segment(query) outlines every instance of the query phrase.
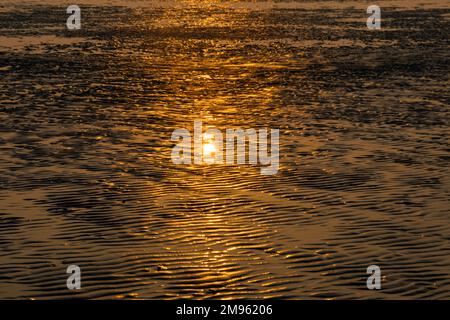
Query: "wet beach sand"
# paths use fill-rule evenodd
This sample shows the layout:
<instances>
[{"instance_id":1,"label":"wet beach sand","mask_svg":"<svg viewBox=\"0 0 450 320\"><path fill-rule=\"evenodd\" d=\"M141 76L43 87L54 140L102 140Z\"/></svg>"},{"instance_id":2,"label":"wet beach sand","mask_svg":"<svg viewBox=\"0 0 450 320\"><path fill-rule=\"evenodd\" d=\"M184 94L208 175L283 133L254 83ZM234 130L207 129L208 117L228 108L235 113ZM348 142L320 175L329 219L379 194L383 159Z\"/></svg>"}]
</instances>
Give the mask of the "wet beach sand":
<instances>
[{"instance_id":1,"label":"wet beach sand","mask_svg":"<svg viewBox=\"0 0 450 320\"><path fill-rule=\"evenodd\" d=\"M382 30L370 32L366 26L366 2L301 1L281 2L277 4L223 1L107 2L79 1L82 11L82 30L67 31L64 1L34 1L0 4L0 298L52 299L56 298L199 299L265 298L308 299L450 299L449 66L450 6L443 1L382 1ZM205 125L220 128L280 128L280 172L274 176L261 176L258 166L176 165L171 163L172 131L178 128L192 129L195 119L201 119ZM73 263L82 269L82 291L68 291L66 268ZM379 265L382 272L382 290L367 290L367 266Z\"/></svg>"}]
</instances>

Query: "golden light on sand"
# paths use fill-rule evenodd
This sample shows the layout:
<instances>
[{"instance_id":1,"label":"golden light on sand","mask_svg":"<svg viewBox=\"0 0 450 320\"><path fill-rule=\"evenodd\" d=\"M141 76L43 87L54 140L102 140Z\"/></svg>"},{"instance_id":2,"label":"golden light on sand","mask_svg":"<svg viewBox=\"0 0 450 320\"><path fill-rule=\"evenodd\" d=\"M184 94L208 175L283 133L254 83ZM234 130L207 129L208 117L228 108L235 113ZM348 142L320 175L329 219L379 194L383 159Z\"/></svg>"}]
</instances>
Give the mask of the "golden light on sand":
<instances>
[{"instance_id":1,"label":"golden light on sand","mask_svg":"<svg viewBox=\"0 0 450 320\"><path fill-rule=\"evenodd\" d=\"M213 157L215 152L216 152L216 148L215 144L211 143L208 143L203 145L203 156L206 157Z\"/></svg>"},{"instance_id":2,"label":"golden light on sand","mask_svg":"<svg viewBox=\"0 0 450 320\"><path fill-rule=\"evenodd\" d=\"M203 136L203 161L206 163L214 163L214 158L217 151L216 145L214 140L214 136L212 134L204 133Z\"/></svg>"}]
</instances>

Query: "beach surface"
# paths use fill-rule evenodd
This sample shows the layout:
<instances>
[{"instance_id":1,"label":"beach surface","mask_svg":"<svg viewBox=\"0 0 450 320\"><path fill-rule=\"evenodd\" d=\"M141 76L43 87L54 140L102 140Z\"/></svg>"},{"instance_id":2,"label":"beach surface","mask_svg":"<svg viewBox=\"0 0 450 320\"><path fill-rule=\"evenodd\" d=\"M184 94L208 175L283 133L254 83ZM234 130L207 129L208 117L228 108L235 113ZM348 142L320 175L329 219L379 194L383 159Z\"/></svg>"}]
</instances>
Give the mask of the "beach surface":
<instances>
[{"instance_id":1,"label":"beach surface","mask_svg":"<svg viewBox=\"0 0 450 320\"><path fill-rule=\"evenodd\" d=\"M99 299L209 299L264 298L305 299L450 299L450 155L449 66L450 6L443 1L378 1L382 11L382 30L367 30L367 2L299 1L282 2L188 1L77 1L82 11L81 30L66 30L66 1L11 1L0 4L0 299L94 298ZM192 130L195 119L223 131L229 128L271 128L280 130L280 170L276 176L262 176L257 165L176 165L171 162L172 132L180 127ZM66 288L67 266L79 265L82 272L82 289L74 292ZM371 265L381 266L382 290L368 290L366 269Z\"/></svg>"}]
</instances>

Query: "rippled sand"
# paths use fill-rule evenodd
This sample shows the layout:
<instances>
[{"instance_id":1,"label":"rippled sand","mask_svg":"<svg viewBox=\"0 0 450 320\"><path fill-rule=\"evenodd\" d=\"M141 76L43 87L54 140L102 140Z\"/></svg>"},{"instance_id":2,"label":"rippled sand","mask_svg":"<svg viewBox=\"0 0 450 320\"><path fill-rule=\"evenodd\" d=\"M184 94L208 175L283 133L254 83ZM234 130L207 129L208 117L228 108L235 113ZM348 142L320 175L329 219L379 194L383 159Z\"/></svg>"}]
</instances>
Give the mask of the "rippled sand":
<instances>
[{"instance_id":1,"label":"rippled sand","mask_svg":"<svg viewBox=\"0 0 450 320\"><path fill-rule=\"evenodd\" d=\"M449 7L438 1L421 1L429 6L383 6L382 31L369 33L365 25L365 9L322 1L309 7L297 2L274 8L189 1L182 6L82 6L82 31L65 31L65 6L32 4L0 5L0 298L258 298L450 298L449 135ZM255 166L175 166L170 161L172 131L177 128L192 128L195 118L218 128L280 128L281 166L279 175L263 177ZM66 267L74 263L82 268L82 291L73 292L66 289ZM371 291L366 288L366 268L375 263L382 269L382 291Z\"/></svg>"}]
</instances>

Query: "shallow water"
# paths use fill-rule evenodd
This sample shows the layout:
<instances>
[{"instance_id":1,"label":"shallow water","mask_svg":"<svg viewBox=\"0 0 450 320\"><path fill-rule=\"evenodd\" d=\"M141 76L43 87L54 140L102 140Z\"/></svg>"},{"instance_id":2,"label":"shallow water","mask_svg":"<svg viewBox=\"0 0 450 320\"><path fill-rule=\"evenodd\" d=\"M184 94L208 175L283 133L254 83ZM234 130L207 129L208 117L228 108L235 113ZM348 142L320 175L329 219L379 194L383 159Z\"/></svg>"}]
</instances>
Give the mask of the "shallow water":
<instances>
[{"instance_id":1,"label":"shallow water","mask_svg":"<svg viewBox=\"0 0 450 320\"><path fill-rule=\"evenodd\" d=\"M4 5L0 13L0 298L242 298L450 298L449 135L449 7L436 5L419 9L384 7L382 31L369 32L365 25L365 11L352 7L305 7L290 5L285 8L231 7L225 3L197 4L193 1L182 7L83 6L81 31L65 31L65 7L53 5ZM218 128L280 128L280 170L277 176L261 176L258 166L176 166L170 160L173 129L192 128L195 119ZM82 290L75 293L66 289L66 267L74 263L82 268ZM377 264L382 270L382 291L366 289L367 266Z\"/></svg>"}]
</instances>

